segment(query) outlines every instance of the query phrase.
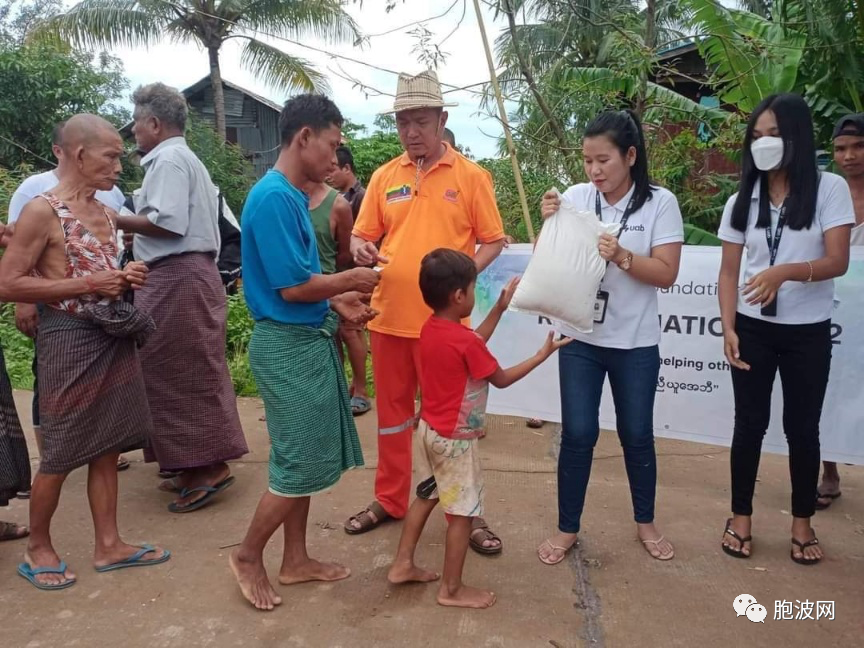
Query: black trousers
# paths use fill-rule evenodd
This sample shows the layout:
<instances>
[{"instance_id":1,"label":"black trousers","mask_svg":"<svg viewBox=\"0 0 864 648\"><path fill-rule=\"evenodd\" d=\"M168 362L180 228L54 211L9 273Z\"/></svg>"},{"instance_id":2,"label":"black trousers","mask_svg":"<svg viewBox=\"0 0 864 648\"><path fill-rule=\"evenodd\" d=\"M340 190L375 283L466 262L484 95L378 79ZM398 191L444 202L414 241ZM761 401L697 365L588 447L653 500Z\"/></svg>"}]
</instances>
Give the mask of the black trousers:
<instances>
[{"instance_id":1,"label":"black trousers","mask_svg":"<svg viewBox=\"0 0 864 648\"><path fill-rule=\"evenodd\" d=\"M792 516L809 517L815 513L816 494L820 463L819 423L829 375L831 354L830 320L812 324L797 325L779 324L748 317L738 313L736 320L740 358L751 366L749 371L731 368L735 405L735 420L731 454L732 512L741 515L752 515L752 502L763 440L770 421L772 388L779 369L783 395L783 426L789 449L789 464L792 487Z\"/></svg>"}]
</instances>

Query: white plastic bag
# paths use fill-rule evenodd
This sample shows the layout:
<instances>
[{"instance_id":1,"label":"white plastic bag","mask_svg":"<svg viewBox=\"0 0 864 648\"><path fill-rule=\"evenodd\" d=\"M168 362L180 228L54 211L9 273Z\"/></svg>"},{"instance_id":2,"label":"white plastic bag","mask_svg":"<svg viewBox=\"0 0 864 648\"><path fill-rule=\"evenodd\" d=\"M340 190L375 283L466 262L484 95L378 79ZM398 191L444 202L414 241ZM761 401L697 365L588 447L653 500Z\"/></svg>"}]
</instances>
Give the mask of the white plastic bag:
<instances>
[{"instance_id":1,"label":"white plastic bag","mask_svg":"<svg viewBox=\"0 0 864 648\"><path fill-rule=\"evenodd\" d=\"M543 316L569 325L583 333L593 332L595 302L598 288L606 270L606 263L599 254L598 247L599 237L603 232L615 236L621 227L618 223L603 224L592 212L579 210L570 202L562 198L559 210L544 223L532 257L511 302L511 309Z\"/></svg>"}]
</instances>

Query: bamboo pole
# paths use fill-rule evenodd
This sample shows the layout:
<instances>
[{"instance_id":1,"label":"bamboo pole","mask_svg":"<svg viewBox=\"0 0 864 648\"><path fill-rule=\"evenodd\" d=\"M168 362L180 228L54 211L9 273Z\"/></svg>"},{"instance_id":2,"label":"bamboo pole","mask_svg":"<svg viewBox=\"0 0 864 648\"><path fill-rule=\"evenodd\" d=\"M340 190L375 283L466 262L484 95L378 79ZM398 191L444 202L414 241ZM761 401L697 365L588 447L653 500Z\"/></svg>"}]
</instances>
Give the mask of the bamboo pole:
<instances>
[{"instance_id":1,"label":"bamboo pole","mask_svg":"<svg viewBox=\"0 0 864 648\"><path fill-rule=\"evenodd\" d=\"M482 39L491 81L498 105L499 113L511 162L523 216L530 242L535 243L535 235L523 183L522 177L501 91L495 70L493 59L480 9L479 0L473 0L478 25Z\"/></svg>"}]
</instances>

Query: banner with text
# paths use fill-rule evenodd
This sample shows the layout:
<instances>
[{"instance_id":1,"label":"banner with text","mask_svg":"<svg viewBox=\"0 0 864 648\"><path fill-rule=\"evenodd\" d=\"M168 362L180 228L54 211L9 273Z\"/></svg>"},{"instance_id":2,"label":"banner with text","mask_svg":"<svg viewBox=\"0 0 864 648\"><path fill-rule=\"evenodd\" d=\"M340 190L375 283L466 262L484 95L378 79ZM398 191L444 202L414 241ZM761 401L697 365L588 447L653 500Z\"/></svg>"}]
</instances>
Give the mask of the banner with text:
<instances>
[{"instance_id":1,"label":"banner with text","mask_svg":"<svg viewBox=\"0 0 864 648\"><path fill-rule=\"evenodd\" d=\"M730 446L733 426L734 407L729 366L725 359L717 294L720 248L685 245L678 280L672 288L659 291L661 372L658 382L654 421L656 436ZM864 337L854 323L864 321L864 248L853 248L849 270L845 276L835 281L837 304L832 321L833 352L830 379L821 425L822 459L864 465ZM487 406L490 413L537 418L561 422L557 358L553 357L529 376L504 391L493 389ZM507 312L488 346L503 367L513 366L535 353L542 345L552 322L527 314ZM473 322L478 326L510 277L523 274L532 253L529 244L510 246L478 279ZM782 430L782 394L779 377L774 389L771 424L763 446L766 452L786 454L788 450ZM604 428L615 429L614 407L607 380L599 417ZM567 298L566 287L562 286L562 300Z\"/></svg>"}]
</instances>

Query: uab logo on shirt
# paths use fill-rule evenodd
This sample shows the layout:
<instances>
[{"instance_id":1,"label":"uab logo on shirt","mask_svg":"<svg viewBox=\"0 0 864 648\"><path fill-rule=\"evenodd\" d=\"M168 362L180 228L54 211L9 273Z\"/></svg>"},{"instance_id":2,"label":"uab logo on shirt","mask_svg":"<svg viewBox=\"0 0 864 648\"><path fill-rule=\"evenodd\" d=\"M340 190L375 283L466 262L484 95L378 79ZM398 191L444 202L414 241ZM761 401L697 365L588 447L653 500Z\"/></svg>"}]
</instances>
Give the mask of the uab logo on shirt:
<instances>
[{"instance_id":1,"label":"uab logo on shirt","mask_svg":"<svg viewBox=\"0 0 864 648\"><path fill-rule=\"evenodd\" d=\"M627 224L623 229L623 231L645 232L645 226L641 224L639 225L631 225Z\"/></svg>"},{"instance_id":2,"label":"uab logo on shirt","mask_svg":"<svg viewBox=\"0 0 864 648\"><path fill-rule=\"evenodd\" d=\"M387 188L385 192L386 200L387 204L397 203L409 200L411 199L411 187L407 184L402 184L404 185Z\"/></svg>"}]
</instances>

